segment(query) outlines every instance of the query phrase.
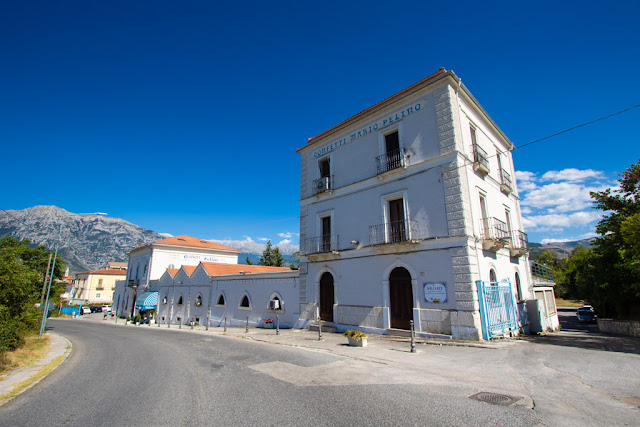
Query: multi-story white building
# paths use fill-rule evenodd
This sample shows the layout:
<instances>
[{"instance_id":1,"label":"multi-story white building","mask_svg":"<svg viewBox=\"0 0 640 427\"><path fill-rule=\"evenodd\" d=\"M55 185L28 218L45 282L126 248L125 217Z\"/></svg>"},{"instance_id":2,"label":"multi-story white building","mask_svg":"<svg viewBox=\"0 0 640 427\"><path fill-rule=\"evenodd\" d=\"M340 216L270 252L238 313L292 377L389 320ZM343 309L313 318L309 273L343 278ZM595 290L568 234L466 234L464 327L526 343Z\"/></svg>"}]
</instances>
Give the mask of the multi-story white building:
<instances>
[{"instance_id":1,"label":"multi-story white building","mask_svg":"<svg viewBox=\"0 0 640 427\"><path fill-rule=\"evenodd\" d=\"M408 329L413 320L417 333L440 334L463 339L479 339L498 323L502 332L514 333L527 323L523 300L532 298L527 238L523 228L511 154L512 144L453 72L441 70L312 138L298 151L301 155L301 185L300 230L301 234L300 311L302 320L312 321L317 314L340 330L355 326L383 333L392 328ZM495 293L499 288L508 292Z\"/></svg>"},{"instance_id":2,"label":"multi-story white building","mask_svg":"<svg viewBox=\"0 0 640 427\"><path fill-rule=\"evenodd\" d=\"M184 266L196 266L203 262L237 264L238 250L208 241L185 235L182 235L159 240L136 248L128 252L129 258L126 280L117 283L116 289L113 297L114 308L119 316L124 317L134 313L136 301L146 293L157 293L158 289L158 281L168 268L172 269Z\"/></svg>"}]
</instances>

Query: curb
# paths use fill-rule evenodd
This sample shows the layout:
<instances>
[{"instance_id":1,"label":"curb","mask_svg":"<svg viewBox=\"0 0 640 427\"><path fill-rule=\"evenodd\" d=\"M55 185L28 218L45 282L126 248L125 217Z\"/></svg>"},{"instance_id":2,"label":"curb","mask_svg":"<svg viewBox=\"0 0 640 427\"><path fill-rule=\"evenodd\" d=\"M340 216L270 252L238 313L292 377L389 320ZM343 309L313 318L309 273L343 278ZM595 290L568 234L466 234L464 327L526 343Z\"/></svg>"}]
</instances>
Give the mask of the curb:
<instances>
[{"instance_id":1,"label":"curb","mask_svg":"<svg viewBox=\"0 0 640 427\"><path fill-rule=\"evenodd\" d=\"M49 376L52 373L58 369L68 358L70 356L73 349L73 345L68 339L61 335L50 332L46 333L50 335L55 335L64 341L65 341L65 348L64 353L53 357L53 360L58 357L63 356L63 359L49 371L36 380L32 383L22 389L13 396L0 401L0 407L3 406L33 387ZM37 376L39 372L37 372L27 379L29 380ZM53 352L51 349L47 356ZM9 393L13 390L13 386L12 389L7 393Z\"/></svg>"}]
</instances>

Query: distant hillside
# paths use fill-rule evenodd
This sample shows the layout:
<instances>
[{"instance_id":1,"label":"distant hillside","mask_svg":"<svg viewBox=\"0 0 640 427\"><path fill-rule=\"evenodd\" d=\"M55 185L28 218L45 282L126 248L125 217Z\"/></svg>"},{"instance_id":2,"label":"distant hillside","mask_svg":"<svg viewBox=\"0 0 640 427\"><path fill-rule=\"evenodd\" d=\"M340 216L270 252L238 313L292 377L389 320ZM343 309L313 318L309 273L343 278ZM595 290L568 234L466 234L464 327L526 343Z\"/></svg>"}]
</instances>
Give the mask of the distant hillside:
<instances>
[{"instance_id":1,"label":"distant hillside","mask_svg":"<svg viewBox=\"0 0 640 427\"><path fill-rule=\"evenodd\" d=\"M22 210L12 210L0 213L0 236L11 236L20 239L30 239L33 243L45 245L53 252L60 233L60 255L66 261L71 273L101 268L111 261L128 261L127 252L137 246L139 242L145 244L164 238L164 236L121 219L106 216L92 215L81 216L67 211L56 206L36 206Z\"/></svg>"},{"instance_id":2,"label":"distant hillside","mask_svg":"<svg viewBox=\"0 0 640 427\"><path fill-rule=\"evenodd\" d=\"M530 249L530 259L534 259L547 250L549 250L560 258L567 258L576 246L581 245L588 247L592 245L594 238L586 239L576 241L560 242L555 242L547 244L543 244L531 242L529 243Z\"/></svg>"}]
</instances>

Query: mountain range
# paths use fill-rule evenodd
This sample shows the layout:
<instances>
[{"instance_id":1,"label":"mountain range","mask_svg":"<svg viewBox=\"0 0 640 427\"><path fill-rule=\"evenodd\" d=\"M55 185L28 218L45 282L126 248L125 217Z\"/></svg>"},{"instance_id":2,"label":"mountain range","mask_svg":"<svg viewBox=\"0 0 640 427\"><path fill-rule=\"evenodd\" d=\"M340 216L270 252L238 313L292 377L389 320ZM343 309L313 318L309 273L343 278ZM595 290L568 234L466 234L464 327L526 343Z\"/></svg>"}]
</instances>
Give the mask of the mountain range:
<instances>
[{"instance_id":1,"label":"mountain range","mask_svg":"<svg viewBox=\"0 0 640 427\"><path fill-rule=\"evenodd\" d=\"M29 239L33 244L44 245L53 251L57 242L60 242L59 252L69 268L70 274L105 267L109 261L128 261L127 252L141 244L145 244L171 236L166 233L158 233L139 226L122 219L95 214L83 215L74 214L56 206L37 206L21 210L0 211L0 236L11 236L20 240ZM214 242L239 250L238 263L246 263L247 256L255 265L259 260L265 245L248 240L242 241L222 240ZM286 264L298 264L297 256L290 256L299 250L296 245L286 244L279 246Z\"/></svg>"}]
</instances>

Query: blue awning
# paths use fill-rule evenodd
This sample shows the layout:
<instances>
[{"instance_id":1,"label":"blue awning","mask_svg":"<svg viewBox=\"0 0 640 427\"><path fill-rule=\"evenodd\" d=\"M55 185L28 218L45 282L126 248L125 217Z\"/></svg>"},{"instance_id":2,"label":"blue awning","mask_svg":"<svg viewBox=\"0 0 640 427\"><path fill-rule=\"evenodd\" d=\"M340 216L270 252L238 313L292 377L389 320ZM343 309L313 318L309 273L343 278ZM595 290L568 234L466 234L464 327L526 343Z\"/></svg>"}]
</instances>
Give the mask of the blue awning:
<instances>
[{"instance_id":1,"label":"blue awning","mask_svg":"<svg viewBox=\"0 0 640 427\"><path fill-rule=\"evenodd\" d=\"M157 308L158 300L158 292L146 292L141 295L136 301L135 308L141 310L151 310Z\"/></svg>"}]
</instances>

